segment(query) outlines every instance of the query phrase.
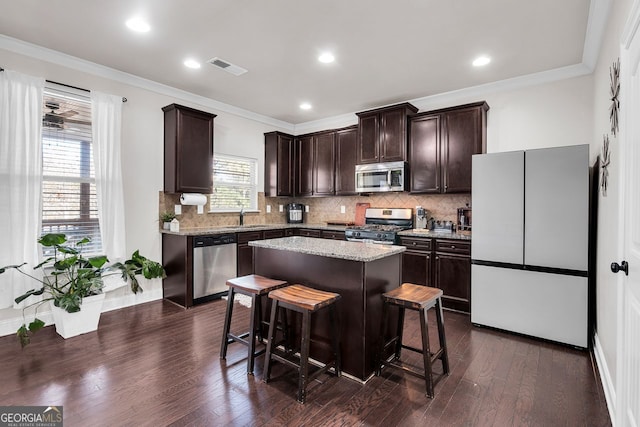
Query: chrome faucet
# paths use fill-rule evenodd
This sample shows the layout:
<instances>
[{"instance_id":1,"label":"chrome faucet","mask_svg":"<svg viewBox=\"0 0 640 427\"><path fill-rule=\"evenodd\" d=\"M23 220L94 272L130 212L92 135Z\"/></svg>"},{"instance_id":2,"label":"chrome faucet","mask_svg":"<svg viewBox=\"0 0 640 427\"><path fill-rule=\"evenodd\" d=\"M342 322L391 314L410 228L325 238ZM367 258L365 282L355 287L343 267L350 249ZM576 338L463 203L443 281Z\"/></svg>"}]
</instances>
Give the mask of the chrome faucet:
<instances>
[{"instance_id":1,"label":"chrome faucet","mask_svg":"<svg viewBox=\"0 0 640 427\"><path fill-rule=\"evenodd\" d=\"M244 208L242 207L239 215L239 225L242 226L244 225Z\"/></svg>"}]
</instances>

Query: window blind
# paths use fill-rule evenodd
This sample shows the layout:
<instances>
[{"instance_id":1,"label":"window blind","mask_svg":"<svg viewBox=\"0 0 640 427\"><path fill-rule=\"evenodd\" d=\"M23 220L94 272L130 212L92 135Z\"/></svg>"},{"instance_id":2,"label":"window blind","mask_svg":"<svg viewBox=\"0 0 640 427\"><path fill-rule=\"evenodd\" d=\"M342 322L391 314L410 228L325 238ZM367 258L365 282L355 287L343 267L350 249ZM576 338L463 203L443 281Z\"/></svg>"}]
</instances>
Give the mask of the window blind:
<instances>
[{"instance_id":1,"label":"window blind","mask_svg":"<svg viewBox=\"0 0 640 427\"><path fill-rule=\"evenodd\" d=\"M213 192L210 198L210 211L239 210L243 208L246 210L257 210L257 161L253 159L233 156L214 154L213 179Z\"/></svg>"},{"instance_id":2,"label":"window blind","mask_svg":"<svg viewBox=\"0 0 640 427\"><path fill-rule=\"evenodd\" d=\"M91 120L91 106L89 97L82 93L77 93L73 90L47 83L44 93L43 103L42 150L43 157L42 216L42 233L65 233L70 243L86 237L91 238L91 243L84 246L83 255L97 254L101 252L101 243L97 207L95 179L93 160Z\"/></svg>"}]
</instances>

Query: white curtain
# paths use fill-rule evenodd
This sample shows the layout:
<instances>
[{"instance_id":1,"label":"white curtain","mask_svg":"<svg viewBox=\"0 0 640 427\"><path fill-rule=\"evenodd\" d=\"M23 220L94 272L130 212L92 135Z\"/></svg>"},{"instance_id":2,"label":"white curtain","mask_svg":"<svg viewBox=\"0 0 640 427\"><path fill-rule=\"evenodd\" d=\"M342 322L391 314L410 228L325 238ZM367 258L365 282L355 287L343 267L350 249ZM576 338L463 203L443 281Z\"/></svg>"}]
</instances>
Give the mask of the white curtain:
<instances>
[{"instance_id":1,"label":"white curtain","mask_svg":"<svg viewBox=\"0 0 640 427\"><path fill-rule=\"evenodd\" d=\"M98 210L103 251L110 261L125 259L125 232L124 201L121 162L121 135L122 97L91 91L92 111L92 126L94 153L94 163Z\"/></svg>"},{"instance_id":2,"label":"white curtain","mask_svg":"<svg viewBox=\"0 0 640 427\"><path fill-rule=\"evenodd\" d=\"M32 268L39 263L40 251L37 243L41 230L42 137L41 133L44 79L6 70L0 73L0 236L2 240L0 247L0 266L27 262L26 271L34 275ZM38 286L35 281L14 271L8 271L0 276L0 308L14 307L18 308L24 306L24 302L18 306L12 300L25 292ZM36 301L32 296L28 303Z\"/></svg>"}]
</instances>

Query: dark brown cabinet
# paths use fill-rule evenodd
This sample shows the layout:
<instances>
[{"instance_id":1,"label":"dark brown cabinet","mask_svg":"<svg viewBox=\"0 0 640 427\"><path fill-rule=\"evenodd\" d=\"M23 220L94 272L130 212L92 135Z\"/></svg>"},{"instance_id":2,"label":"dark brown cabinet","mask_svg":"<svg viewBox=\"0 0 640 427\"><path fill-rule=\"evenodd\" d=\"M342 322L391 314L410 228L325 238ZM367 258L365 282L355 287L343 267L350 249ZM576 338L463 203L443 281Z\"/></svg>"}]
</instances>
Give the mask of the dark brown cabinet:
<instances>
[{"instance_id":1,"label":"dark brown cabinet","mask_svg":"<svg viewBox=\"0 0 640 427\"><path fill-rule=\"evenodd\" d=\"M321 230L321 238L327 239L338 240L346 240L345 236L345 232L339 231L325 230Z\"/></svg>"},{"instance_id":2,"label":"dark brown cabinet","mask_svg":"<svg viewBox=\"0 0 640 427\"><path fill-rule=\"evenodd\" d=\"M213 133L213 123L216 115L176 104L172 104L162 108L164 115L164 192L177 193L187 192L208 194L212 192Z\"/></svg>"},{"instance_id":3,"label":"dark brown cabinet","mask_svg":"<svg viewBox=\"0 0 640 427\"><path fill-rule=\"evenodd\" d=\"M333 195L335 192L335 131L329 131L300 136L296 138L296 196L320 196Z\"/></svg>"},{"instance_id":4,"label":"dark brown cabinet","mask_svg":"<svg viewBox=\"0 0 640 427\"><path fill-rule=\"evenodd\" d=\"M462 242L455 240L437 240L436 243L434 262L434 286L443 290L443 306L456 310L466 312L470 312L471 277L470 242Z\"/></svg>"},{"instance_id":5,"label":"dark brown cabinet","mask_svg":"<svg viewBox=\"0 0 640 427\"><path fill-rule=\"evenodd\" d=\"M162 263L166 272L166 276L163 280L163 298L189 309L193 304L193 237L170 234L162 234Z\"/></svg>"},{"instance_id":6,"label":"dark brown cabinet","mask_svg":"<svg viewBox=\"0 0 640 427\"><path fill-rule=\"evenodd\" d=\"M335 140L336 146L335 175L335 195L352 195L356 194L355 189L355 165L358 163L356 158L358 130L356 126L342 129L335 132L336 136Z\"/></svg>"},{"instance_id":7,"label":"dark brown cabinet","mask_svg":"<svg viewBox=\"0 0 640 427\"><path fill-rule=\"evenodd\" d=\"M295 234L297 235L306 237L321 238L321 232L320 230L312 229L298 229L298 232Z\"/></svg>"},{"instance_id":8,"label":"dark brown cabinet","mask_svg":"<svg viewBox=\"0 0 640 427\"><path fill-rule=\"evenodd\" d=\"M486 113L489 108L486 101L413 115L409 122L409 157L411 176L410 192L415 193L458 193L471 191L471 163L472 155L486 152Z\"/></svg>"},{"instance_id":9,"label":"dark brown cabinet","mask_svg":"<svg viewBox=\"0 0 640 427\"><path fill-rule=\"evenodd\" d=\"M313 136L304 136L296 138L296 147L296 169L295 191L294 196L309 196L313 195L313 175L314 153L314 140Z\"/></svg>"},{"instance_id":10,"label":"dark brown cabinet","mask_svg":"<svg viewBox=\"0 0 640 427\"><path fill-rule=\"evenodd\" d=\"M399 161L407 161L407 116L417 112L417 108L408 103L357 113L359 120L359 130L357 152L357 164Z\"/></svg>"},{"instance_id":11,"label":"dark brown cabinet","mask_svg":"<svg viewBox=\"0 0 640 427\"><path fill-rule=\"evenodd\" d=\"M269 197L284 196L294 196L294 137L290 135L279 132L270 132L265 134L265 173L264 178L265 192L265 196Z\"/></svg>"},{"instance_id":12,"label":"dark brown cabinet","mask_svg":"<svg viewBox=\"0 0 640 427\"><path fill-rule=\"evenodd\" d=\"M237 233L237 277L252 274L254 270L253 261L253 247L249 246L248 241L263 240L263 232L259 231L255 231L251 232L247 232Z\"/></svg>"},{"instance_id":13,"label":"dark brown cabinet","mask_svg":"<svg viewBox=\"0 0 640 427\"><path fill-rule=\"evenodd\" d=\"M443 290L443 306L449 309L470 313L470 289L471 277L470 242L451 239L409 238L402 237L401 244L407 248L402 257L402 281L421 285L437 287Z\"/></svg>"}]
</instances>

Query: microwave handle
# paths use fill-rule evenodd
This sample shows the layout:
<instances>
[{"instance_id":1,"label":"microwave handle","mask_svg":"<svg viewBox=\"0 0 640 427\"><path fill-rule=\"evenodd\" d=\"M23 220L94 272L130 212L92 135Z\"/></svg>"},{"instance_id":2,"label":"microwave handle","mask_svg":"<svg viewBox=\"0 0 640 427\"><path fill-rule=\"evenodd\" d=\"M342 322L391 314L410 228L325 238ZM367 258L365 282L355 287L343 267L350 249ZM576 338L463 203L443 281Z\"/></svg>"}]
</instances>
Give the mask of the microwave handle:
<instances>
[{"instance_id":1,"label":"microwave handle","mask_svg":"<svg viewBox=\"0 0 640 427\"><path fill-rule=\"evenodd\" d=\"M390 189L392 186L392 172L393 171L389 170L387 172L387 184Z\"/></svg>"}]
</instances>

